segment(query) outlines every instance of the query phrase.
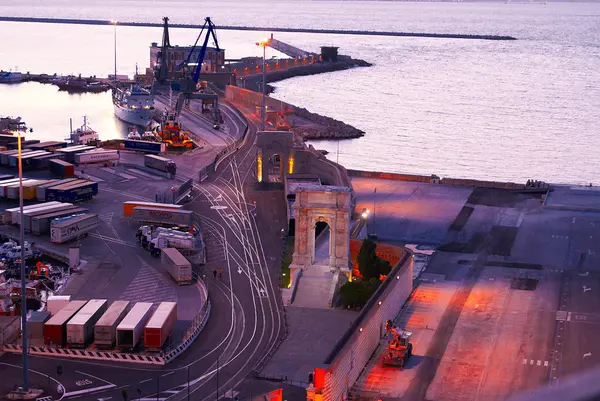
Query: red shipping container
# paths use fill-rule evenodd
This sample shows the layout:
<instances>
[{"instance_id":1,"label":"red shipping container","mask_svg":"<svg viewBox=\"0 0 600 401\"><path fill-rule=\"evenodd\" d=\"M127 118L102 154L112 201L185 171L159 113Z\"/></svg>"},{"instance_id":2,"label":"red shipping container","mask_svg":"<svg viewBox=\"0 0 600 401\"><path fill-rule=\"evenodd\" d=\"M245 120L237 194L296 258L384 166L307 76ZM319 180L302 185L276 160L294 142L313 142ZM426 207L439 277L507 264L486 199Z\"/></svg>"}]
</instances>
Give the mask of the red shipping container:
<instances>
[{"instance_id":1,"label":"red shipping container","mask_svg":"<svg viewBox=\"0 0 600 401\"><path fill-rule=\"evenodd\" d=\"M149 321L144 330L144 344L147 349L154 350L160 350L173 329L177 320L177 304L174 302L162 302L152 316Z\"/></svg>"}]
</instances>

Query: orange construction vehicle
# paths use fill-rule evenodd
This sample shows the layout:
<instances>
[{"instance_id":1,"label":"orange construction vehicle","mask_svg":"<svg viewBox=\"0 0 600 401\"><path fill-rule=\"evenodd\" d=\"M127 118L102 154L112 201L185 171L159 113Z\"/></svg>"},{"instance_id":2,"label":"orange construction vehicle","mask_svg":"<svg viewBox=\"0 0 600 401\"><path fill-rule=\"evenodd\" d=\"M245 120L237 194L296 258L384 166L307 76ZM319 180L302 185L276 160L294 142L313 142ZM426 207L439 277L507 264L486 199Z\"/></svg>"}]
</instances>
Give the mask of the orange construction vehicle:
<instances>
[{"instance_id":1,"label":"orange construction vehicle","mask_svg":"<svg viewBox=\"0 0 600 401\"><path fill-rule=\"evenodd\" d=\"M189 131L184 131L173 115L168 115L163 122L162 129L158 133L161 139L167 146L168 150L185 150L193 148L193 142L189 138Z\"/></svg>"},{"instance_id":2,"label":"orange construction vehicle","mask_svg":"<svg viewBox=\"0 0 600 401\"><path fill-rule=\"evenodd\" d=\"M412 356L413 346L409 341L412 333L402 329L393 326L393 322L391 320L387 320L386 325L386 334L388 337L388 346L384 353L382 361L384 365L404 367L406 360Z\"/></svg>"},{"instance_id":3,"label":"orange construction vehicle","mask_svg":"<svg viewBox=\"0 0 600 401\"><path fill-rule=\"evenodd\" d=\"M49 275L49 269L45 264L40 261L36 261L36 270L32 271L30 269L30 279L35 279L40 278L44 276L48 277Z\"/></svg>"}]
</instances>

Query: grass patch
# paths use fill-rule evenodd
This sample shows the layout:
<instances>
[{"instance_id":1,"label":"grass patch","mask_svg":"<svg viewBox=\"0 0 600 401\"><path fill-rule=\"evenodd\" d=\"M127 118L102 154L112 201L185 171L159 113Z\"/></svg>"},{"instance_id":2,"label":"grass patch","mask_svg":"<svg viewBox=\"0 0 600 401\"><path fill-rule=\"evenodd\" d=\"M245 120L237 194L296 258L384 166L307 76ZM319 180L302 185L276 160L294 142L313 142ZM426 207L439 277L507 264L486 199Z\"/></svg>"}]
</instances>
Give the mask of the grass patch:
<instances>
[{"instance_id":1,"label":"grass patch","mask_svg":"<svg viewBox=\"0 0 600 401\"><path fill-rule=\"evenodd\" d=\"M292 262L292 258L294 250L294 236L289 236L286 241L285 250L282 261L280 281L280 288L288 288L290 281L290 271L289 267Z\"/></svg>"}]
</instances>

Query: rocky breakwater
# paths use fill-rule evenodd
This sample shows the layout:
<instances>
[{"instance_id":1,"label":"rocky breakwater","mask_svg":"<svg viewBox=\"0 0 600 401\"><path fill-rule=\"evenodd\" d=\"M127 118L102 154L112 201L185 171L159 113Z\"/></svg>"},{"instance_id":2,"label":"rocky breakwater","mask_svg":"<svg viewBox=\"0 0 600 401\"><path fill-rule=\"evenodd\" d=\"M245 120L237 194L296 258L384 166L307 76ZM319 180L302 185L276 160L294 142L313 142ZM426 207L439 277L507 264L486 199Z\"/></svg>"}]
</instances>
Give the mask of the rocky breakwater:
<instances>
[{"instance_id":1,"label":"rocky breakwater","mask_svg":"<svg viewBox=\"0 0 600 401\"><path fill-rule=\"evenodd\" d=\"M358 138L364 136L365 132L341 121L328 117L313 113L304 108L294 107L294 112L295 118L308 121L308 125L299 121L292 129L293 132L301 137L305 140L316 140L323 139L332 140Z\"/></svg>"}]
</instances>

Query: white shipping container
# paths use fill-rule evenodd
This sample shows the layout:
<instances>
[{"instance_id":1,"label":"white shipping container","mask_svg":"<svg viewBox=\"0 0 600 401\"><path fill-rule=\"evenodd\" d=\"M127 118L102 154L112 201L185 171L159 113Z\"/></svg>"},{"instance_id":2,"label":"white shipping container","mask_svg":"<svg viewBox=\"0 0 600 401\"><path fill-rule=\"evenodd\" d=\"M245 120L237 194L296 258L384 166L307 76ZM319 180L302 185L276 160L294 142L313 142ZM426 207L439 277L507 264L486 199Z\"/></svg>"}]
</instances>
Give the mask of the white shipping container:
<instances>
[{"instance_id":1,"label":"white shipping container","mask_svg":"<svg viewBox=\"0 0 600 401\"><path fill-rule=\"evenodd\" d=\"M57 296L53 295L48 297L47 301L46 306L47 311L53 316L61 310L65 306L71 301L71 296Z\"/></svg>"},{"instance_id":2,"label":"white shipping container","mask_svg":"<svg viewBox=\"0 0 600 401\"><path fill-rule=\"evenodd\" d=\"M75 154L75 164L81 164L98 163L110 161L116 161L119 159L118 150L94 150L81 153Z\"/></svg>"},{"instance_id":3,"label":"white shipping container","mask_svg":"<svg viewBox=\"0 0 600 401\"><path fill-rule=\"evenodd\" d=\"M122 349L132 349L136 347L143 333L144 328L151 315L152 303L142 302L135 303L135 305L117 327L117 346Z\"/></svg>"},{"instance_id":4,"label":"white shipping container","mask_svg":"<svg viewBox=\"0 0 600 401\"><path fill-rule=\"evenodd\" d=\"M168 271L175 281L179 284L188 284L192 282L192 271L191 264L176 248L163 248L161 254L161 260L163 264L167 266Z\"/></svg>"},{"instance_id":5,"label":"white shipping container","mask_svg":"<svg viewBox=\"0 0 600 401\"><path fill-rule=\"evenodd\" d=\"M34 217L38 215L50 213L52 211L56 210L56 211L64 209L69 207L73 207L71 203L50 202L48 203L40 204L39 207L32 209L23 211L24 218L22 219L20 212L16 212L16 224L20 225L23 220L27 224L28 217Z\"/></svg>"},{"instance_id":6,"label":"white shipping container","mask_svg":"<svg viewBox=\"0 0 600 401\"><path fill-rule=\"evenodd\" d=\"M6 209L4 213L5 217L2 221L13 224L17 224L18 220L18 215L20 211L19 206L14 208ZM26 206L23 207L23 211L32 210L47 206L47 205L60 204L60 202L52 201L54 202L49 202L42 204L38 204Z\"/></svg>"},{"instance_id":7,"label":"white shipping container","mask_svg":"<svg viewBox=\"0 0 600 401\"><path fill-rule=\"evenodd\" d=\"M107 300L91 299L84 307L78 311L76 315L71 318L67 324L67 345L74 346L85 347L89 341L93 338L94 330L94 326L105 312L107 308Z\"/></svg>"},{"instance_id":8,"label":"white shipping container","mask_svg":"<svg viewBox=\"0 0 600 401\"><path fill-rule=\"evenodd\" d=\"M117 327L125 317L128 311L129 301L114 301L112 304L100 319L96 323L94 330L94 342L97 347L102 348L112 348L116 340L116 331Z\"/></svg>"},{"instance_id":9,"label":"white shipping container","mask_svg":"<svg viewBox=\"0 0 600 401\"><path fill-rule=\"evenodd\" d=\"M98 227L99 222L97 214L85 214L77 216L69 217L53 220L50 227L51 237L51 242L56 243L63 243L72 239L77 238L86 233Z\"/></svg>"}]
</instances>

